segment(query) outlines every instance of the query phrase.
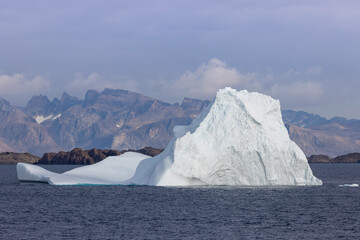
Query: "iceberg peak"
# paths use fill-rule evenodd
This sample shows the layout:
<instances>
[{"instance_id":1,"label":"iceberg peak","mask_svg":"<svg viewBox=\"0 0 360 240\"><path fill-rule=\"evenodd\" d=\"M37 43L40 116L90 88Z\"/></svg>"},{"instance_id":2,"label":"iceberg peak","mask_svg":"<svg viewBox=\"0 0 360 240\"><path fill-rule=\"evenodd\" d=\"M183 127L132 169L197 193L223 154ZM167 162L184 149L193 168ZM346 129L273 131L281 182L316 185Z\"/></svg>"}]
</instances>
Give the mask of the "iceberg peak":
<instances>
[{"instance_id":1,"label":"iceberg peak","mask_svg":"<svg viewBox=\"0 0 360 240\"><path fill-rule=\"evenodd\" d=\"M225 88L218 91L214 100L189 126L178 127L174 129L174 137L163 153L151 159L147 159L140 163L134 176L130 181L134 183L153 185L186 185L190 184L231 185L261 186L266 185L321 185L321 181L314 177L308 163L305 155L300 149L290 138L282 120L279 101L265 95L256 92L240 91L230 88Z\"/></svg>"}]
</instances>

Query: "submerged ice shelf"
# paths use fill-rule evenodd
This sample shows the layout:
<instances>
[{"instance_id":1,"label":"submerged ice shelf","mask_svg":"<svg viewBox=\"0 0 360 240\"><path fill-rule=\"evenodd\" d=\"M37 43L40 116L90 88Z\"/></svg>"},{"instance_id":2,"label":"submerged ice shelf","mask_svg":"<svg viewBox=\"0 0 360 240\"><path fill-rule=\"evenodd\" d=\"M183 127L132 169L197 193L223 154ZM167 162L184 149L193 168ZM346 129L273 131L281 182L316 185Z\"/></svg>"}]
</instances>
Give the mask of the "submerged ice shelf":
<instances>
[{"instance_id":1,"label":"submerged ice shelf","mask_svg":"<svg viewBox=\"0 0 360 240\"><path fill-rule=\"evenodd\" d=\"M313 176L305 155L301 150L290 138L282 120L279 101L265 95L255 92L251 93L245 90L239 91L229 88L218 90L215 100L188 126L178 126L174 128L174 136L164 151L156 157L151 157L136 153L126 153L117 157L110 157L94 165L77 168L62 174L56 174L34 165L19 163L17 167L18 177L20 181L41 181L56 185L99 184L132 184L168 186L205 185L227 185L250 186L283 185L321 185L322 181Z\"/></svg>"}]
</instances>

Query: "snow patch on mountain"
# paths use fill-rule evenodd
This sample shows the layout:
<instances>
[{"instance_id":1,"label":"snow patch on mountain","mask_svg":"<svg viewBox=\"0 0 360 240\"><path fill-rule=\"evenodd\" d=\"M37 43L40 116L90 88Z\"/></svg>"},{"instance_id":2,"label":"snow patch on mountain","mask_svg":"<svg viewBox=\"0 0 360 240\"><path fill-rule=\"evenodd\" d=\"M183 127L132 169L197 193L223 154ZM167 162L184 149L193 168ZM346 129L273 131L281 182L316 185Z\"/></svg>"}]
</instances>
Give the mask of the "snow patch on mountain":
<instances>
[{"instance_id":1,"label":"snow patch on mountain","mask_svg":"<svg viewBox=\"0 0 360 240\"><path fill-rule=\"evenodd\" d=\"M44 116L39 115L41 116L35 116L34 118L38 124L40 124L45 121L51 119L53 116L54 115Z\"/></svg>"},{"instance_id":2,"label":"snow patch on mountain","mask_svg":"<svg viewBox=\"0 0 360 240\"><path fill-rule=\"evenodd\" d=\"M54 120L61 117L62 114L58 114L51 119Z\"/></svg>"},{"instance_id":3,"label":"snow patch on mountain","mask_svg":"<svg viewBox=\"0 0 360 240\"><path fill-rule=\"evenodd\" d=\"M45 116L39 115L41 116L35 116L34 118L38 124L40 124L44 122L45 121L50 120L54 120L62 116L60 115L62 114L59 114L55 116L51 114L52 115Z\"/></svg>"}]
</instances>

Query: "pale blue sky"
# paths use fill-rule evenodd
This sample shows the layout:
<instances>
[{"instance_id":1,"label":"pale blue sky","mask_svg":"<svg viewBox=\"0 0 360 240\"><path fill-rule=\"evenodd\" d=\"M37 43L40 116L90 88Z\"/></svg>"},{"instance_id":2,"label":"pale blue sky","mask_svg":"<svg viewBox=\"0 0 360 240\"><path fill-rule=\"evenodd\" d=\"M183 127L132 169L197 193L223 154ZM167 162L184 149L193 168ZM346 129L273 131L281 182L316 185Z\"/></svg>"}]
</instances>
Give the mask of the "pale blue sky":
<instances>
[{"instance_id":1,"label":"pale blue sky","mask_svg":"<svg viewBox=\"0 0 360 240\"><path fill-rule=\"evenodd\" d=\"M360 1L252 1L108 1L8 1L0 0L0 96L8 100L13 104L23 106L33 94L45 94L51 97L59 97L63 91L82 98L86 90L90 88L101 90L105 87L129 89L170 102L179 101L185 96L201 98L212 98L217 88L228 86L259 91L280 99L283 107L317 113L327 117L338 115L353 118L360 118L360 76Z\"/></svg>"}]
</instances>

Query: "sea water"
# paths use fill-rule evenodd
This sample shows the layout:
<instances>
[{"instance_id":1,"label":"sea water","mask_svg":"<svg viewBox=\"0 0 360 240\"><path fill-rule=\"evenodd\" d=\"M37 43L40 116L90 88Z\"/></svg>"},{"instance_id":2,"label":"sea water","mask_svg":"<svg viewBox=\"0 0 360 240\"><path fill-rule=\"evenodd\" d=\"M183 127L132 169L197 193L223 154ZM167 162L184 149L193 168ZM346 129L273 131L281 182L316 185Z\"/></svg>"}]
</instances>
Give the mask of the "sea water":
<instances>
[{"instance_id":1,"label":"sea water","mask_svg":"<svg viewBox=\"0 0 360 240\"><path fill-rule=\"evenodd\" d=\"M15 165L0 165L0 239L7 239L340 239L360 239L360 187L342 187L338 185L360 183L360 164L310 164L315 176L323 180L324 186L308 187L242 188L234 187L186 187L110 186L53 186L45 184L33 183L20 184L17 179ZM43 166L51 171L63 172L75 166Z\"/></svg>"}]
</instances>

